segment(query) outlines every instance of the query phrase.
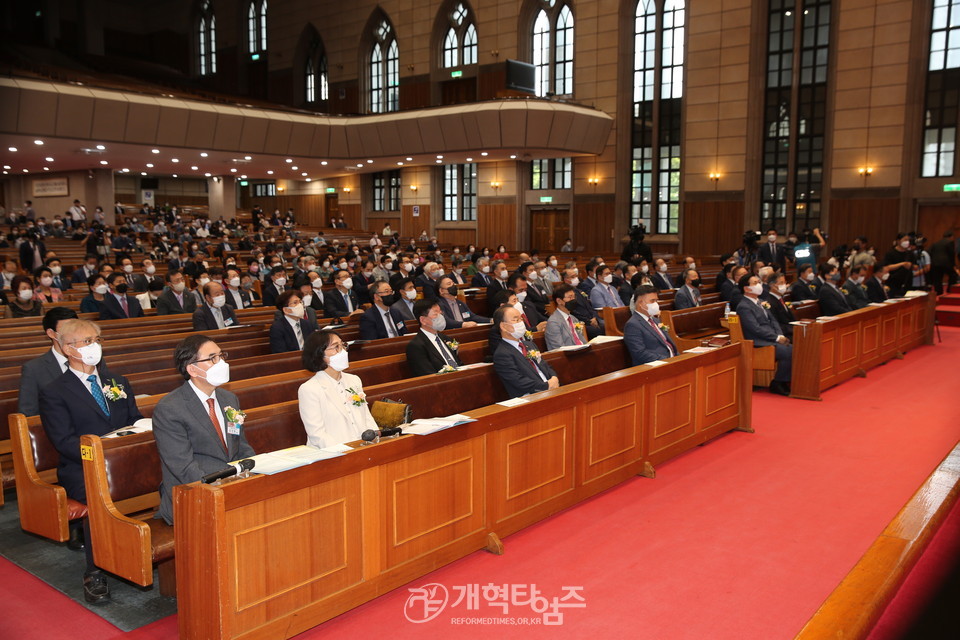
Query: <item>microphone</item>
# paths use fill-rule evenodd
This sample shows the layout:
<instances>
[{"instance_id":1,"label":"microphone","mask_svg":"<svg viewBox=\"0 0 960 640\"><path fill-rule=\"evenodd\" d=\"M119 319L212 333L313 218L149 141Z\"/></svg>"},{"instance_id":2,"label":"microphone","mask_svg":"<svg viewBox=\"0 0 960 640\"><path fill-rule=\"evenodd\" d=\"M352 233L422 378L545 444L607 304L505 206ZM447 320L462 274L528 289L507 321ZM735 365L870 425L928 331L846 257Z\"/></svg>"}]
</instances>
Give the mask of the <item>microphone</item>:
<instances>
[{"instance_id":1,"label":"microphone","mask_svg":"<svg viewBox=\"0 0 960 640\"><path fill-rule=\"evenodd\" d=\"M226 467L216 472L206 475L200 481L205 484L209 484L218 480L233 476L253 469L255 465L255 461L251 459L244 459L235 464Z\"/></svg>"},{"instance_id":2,"label":"microphone","mask_svg":"<svg viewBox=\"0 0 960 640\"><path fill-rule=\"evenodd\" d=\"M380 430L369 429L363 432L361 436L361 439L366 442L371 442L380 437L389 437L402 434L402 428L398 427L393 427Z\"/></svg>"}]
</instances>

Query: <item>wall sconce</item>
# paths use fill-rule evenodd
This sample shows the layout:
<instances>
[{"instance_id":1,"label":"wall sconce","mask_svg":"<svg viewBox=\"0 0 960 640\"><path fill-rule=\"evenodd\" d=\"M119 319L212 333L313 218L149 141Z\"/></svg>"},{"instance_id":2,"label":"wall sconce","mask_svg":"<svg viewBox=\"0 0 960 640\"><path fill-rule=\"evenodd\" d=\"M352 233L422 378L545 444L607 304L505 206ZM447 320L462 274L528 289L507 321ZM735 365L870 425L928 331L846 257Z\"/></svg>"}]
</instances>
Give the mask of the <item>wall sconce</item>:
<instances>
[{"instance_id":1,"label":"wall sconce","mask_svg":"<svg viewBox=\"0 0 960 640\"><path fill-rule=\"evenodd\" d=\"M418 191L418 185L413 184L409 186L410 190L415 192Z\"/></svg>"},{"instance_id":2,"label":"wall sconce","mask_svg":"<svg viewBox=\"0 0 960 640\"><path fill-rule=\"evenodd\" d=\"M349 193L351 192L351 188L349 187L343 187L342 189L344 193Z\"/></svg>"},{"instance_id":3,"label":"wall sconce","mask_svg":"<svg viewBox=\"0 0 960 640\"><path fill-rule=\"evenodd\" d=\"M280 192L284 191L284 187L277 187L276 191Z\"/></svg>"},{"instance_id":4,"label":"wall sconce","mask_svg":"<svg viewBox=\"0 0 960 640\"><path fill-rule=\"evenodd\" d=\"M494 180L496 181L491 181L490 186L493 190L498 191L502 188L502 184L498 181Z\"/></svg>"},{"instance_id":5,"label":"wall sconce","mask_svg":"<svg viewBox=\"0 0 960 640\"><path fill-rule=\"evenodd\" d=\"M866 166L868 167L858 167L858 174L862 177L867 178L871 176L874 170L873 167Z\"/></svg>"},{"instance_id":6,"label":"wall sconce","mask_svg":"<svg viewBox=\"0 0 960 640\"><path fill-rule=\"evenodd\" d=\"M718 172L711 172L708 176L710 180L714 182L715 184L718 183L719 179L721 178L721 174Z\"/></svg>"}]
</instances>

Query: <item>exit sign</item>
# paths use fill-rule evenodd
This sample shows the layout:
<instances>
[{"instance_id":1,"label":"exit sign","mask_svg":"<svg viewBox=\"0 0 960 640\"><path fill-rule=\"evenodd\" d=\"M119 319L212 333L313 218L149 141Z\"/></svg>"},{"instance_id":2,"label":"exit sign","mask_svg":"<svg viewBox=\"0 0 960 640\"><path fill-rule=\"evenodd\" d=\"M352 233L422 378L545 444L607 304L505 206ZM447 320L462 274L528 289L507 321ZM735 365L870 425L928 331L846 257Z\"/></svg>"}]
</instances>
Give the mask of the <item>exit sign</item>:
<instances>
[{"instance_id":1,"label":"exit sign","mask_svg":"<svg viewBox=\"0 0 960 640\"><path fill-rule=\"evenodd\" d=\"M251 55L251 60L254 61L258 61L260 58L260 54L256 54L256 53Z\"/></svg>"},{"instance_id":2,"label":"exit sign","mask_svg":"<svg viewBox=\"0 0 960 640\"><path fill-rule=\"evenodd\" d=\"M944 192L960 192L960 184L946 184L942 187Z\"/></svg>"},{"instance_id":3,"label":"exit sign","mask_svg":"<svg viewBox=\"0 0 960 640\"><path fill-rule=\"evenodd\" d=\"M240 181L239 184L241 186L248 186L248 181Z\"/></svg>"},{"instance_id":4,"label":"exit sign","mask_svg":"<svg viewBox=\"0 0 960 640\"><path fill-rule=\"evenodd\" d=\"M456 71L451 71L451 77L453 78L457 78L462 77L464 71L460 70L454 70Z\"/></svg>"},{"instance_id":5,"label":"exit sign","mask_svg":"<svg viewBox=\"0 0 960 640\"><path fill-rule=\"evenodd\" d=\"M337 193L337 189L334 187L328 187L325 189L325 193L329 194L333 194Z\"/></svg>"},{"instance_id":6,"label":"exit sign","mask_svg":"<svg viewBox=\"0 0 960 640\"><path fill-rule=\"evenodd\" d=\"M541 203L552 203L553 197L551 196L540 196L539 201Z\"/></svg>"}]
</instances>

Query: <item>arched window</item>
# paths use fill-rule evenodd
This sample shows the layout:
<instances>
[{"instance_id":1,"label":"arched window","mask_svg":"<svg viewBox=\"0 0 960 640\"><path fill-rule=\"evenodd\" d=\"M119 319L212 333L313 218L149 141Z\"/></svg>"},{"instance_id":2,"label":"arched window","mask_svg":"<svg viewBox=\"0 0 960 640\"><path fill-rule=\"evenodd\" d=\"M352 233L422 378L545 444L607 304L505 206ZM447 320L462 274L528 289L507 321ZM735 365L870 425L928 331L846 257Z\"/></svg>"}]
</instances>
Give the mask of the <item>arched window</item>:
<instances>
[{"instance_id":1,"label":"arched window","mask_svg":"<svg viewBox=\"0 0 960 640\"><path fill-rule=\"evenodd\" d=\"M921 177L947 177L956 175L956 154L960 96L960 0L934 0L930 28L929 60L927 66L925 102L922 122Z\"/></svg>"},{"instance_id":2,"label":"arched window","mask_svg":"<svg viewBox=\"0 0 960 640\"><path fill-rule=\"evenodd\" d=\"M327 60L321 39L311 27L313 34L307 46L306 59L304 67L304 91L305 102L310 104L327 101L329 97L329 88Z\"/></svg>"},{"instance_id":3,"label":"arched window","mask_svg":"<svg viewBox=\"0 0 960 640\"><path fill-rule=\"evenodd\" d=\"M536 71L536 92L537 96L558 95L572 95L574 91L573 78L574 42L574 17L569 3L563 0L538 0L539 7L534 14L532 31L531 48L532 61Z\"/></svg>"},{"instance_id":4,"label":"arched window","mask_svg":"<svg viewBox=\"0 0 960 640\"><path fill-rule=\"evenodd\" d=\"M639 0L636 6L634 28L633 118L633 144L631 196L631 224L643 223L651 232L667 234L679 233L682 102L685 43L685 0L661 0L659 8L657 0Z\"/></svg>"},{"instance_id":5,"label":"arched window","mask_svg":"<svg viewBox=\"0 0 960 640\"><path fill-rule=\"evenodd\" d=\"M255 55L265 52L267 48L267 0L253 0L248 7L247 22L247 30L248 54Z\"/></svg>"},{"instance_id":6,"label":"arched window","mask_svg":"<svg viewBox=\"0 0 960 640\"><path fill-rule=\"evenodd\" d=\"M197 27L197 41L198 45L197 52L198 63L197 67L200 75L208 75L216 73L216 20L210 0L204 0L200 6Z\"/></svg>"},{"instance_id":7,"label":"arched window","mask_svg":"<svg viewBox=\"0 0 960 640\"><path fill-rule=\"evenodd\" d=\"M474 19L468 6L462 2L457 2L448 15L449 28L443 41L442 60L442 67L447 68L476 64L478 59L478 53L477 34Z\"/></svg>"},{"instance_id":8,"label":"arched window","mask_svg":"<svg viewBox=\"0 0 960 640\"><path fill-rule=\"evenodd\" d=\"M373 31L373 45L370 51L369 70L369 96L368 105L371 113L381 113L399 110L399 50L394 30L389 21L384 17L375 23Z\"/></svg>"}]
</instances>

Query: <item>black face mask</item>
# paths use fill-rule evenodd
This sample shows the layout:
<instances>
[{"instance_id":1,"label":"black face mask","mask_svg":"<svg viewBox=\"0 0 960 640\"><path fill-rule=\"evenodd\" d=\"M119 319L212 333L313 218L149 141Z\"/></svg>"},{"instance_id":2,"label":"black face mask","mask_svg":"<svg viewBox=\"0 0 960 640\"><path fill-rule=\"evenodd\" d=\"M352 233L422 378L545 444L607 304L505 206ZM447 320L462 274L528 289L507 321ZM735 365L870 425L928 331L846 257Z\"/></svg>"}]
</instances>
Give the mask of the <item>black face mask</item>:
<instances>
[{"instance_id":1,"label":"black face mask","mask_svg":"<svg viewBox=\"0 0 960 640\"><path fill-rule=\"evenodd\" d=\"M116 285L115 286L114 288L117 294L125 294L128 290L128 284L124 283L120 283Z\"/></svg>"},{"instance_id":2,"label":"black face mask","mask_svg":"<svg viewBox=\"0 0 960 640\"><path fill-rule=\"evenodd\" d=\"M699 288L701 284L701 279L697 278L698 279L695 279L690 282L690 286L695 288Z\"/></svg>"},{"instance_id":3,"label":"black face mask","mask_svg":"<svg viewBox=\"0 0 960 640\"><path fill-rule=\"evenodd\" d=\"M381 300L382 304L388 307L395 303L397 297L393 294L389 294L381 296Z\"/></svg>"},{"instance_id":4,"label":"black face mask","mask_svg":"<svg viewBox=\"0 0 960 640\"><path fill-rule=\"evenodd\" d=\"M575 298L565 302L566 309L569 311L572 311L578 307L579 301Z\"/></svg>"},{"instance_id":5,"label":"black face mask","mask_svg":"<svg viewBox=\"0 0 960 640\"><path fill-rule=\"evenodd\" d=\"M452 285L446 289L446 290L450 296L456 297L458 292L458 288L456 285Z\"/></svg>"}]
</instances>

